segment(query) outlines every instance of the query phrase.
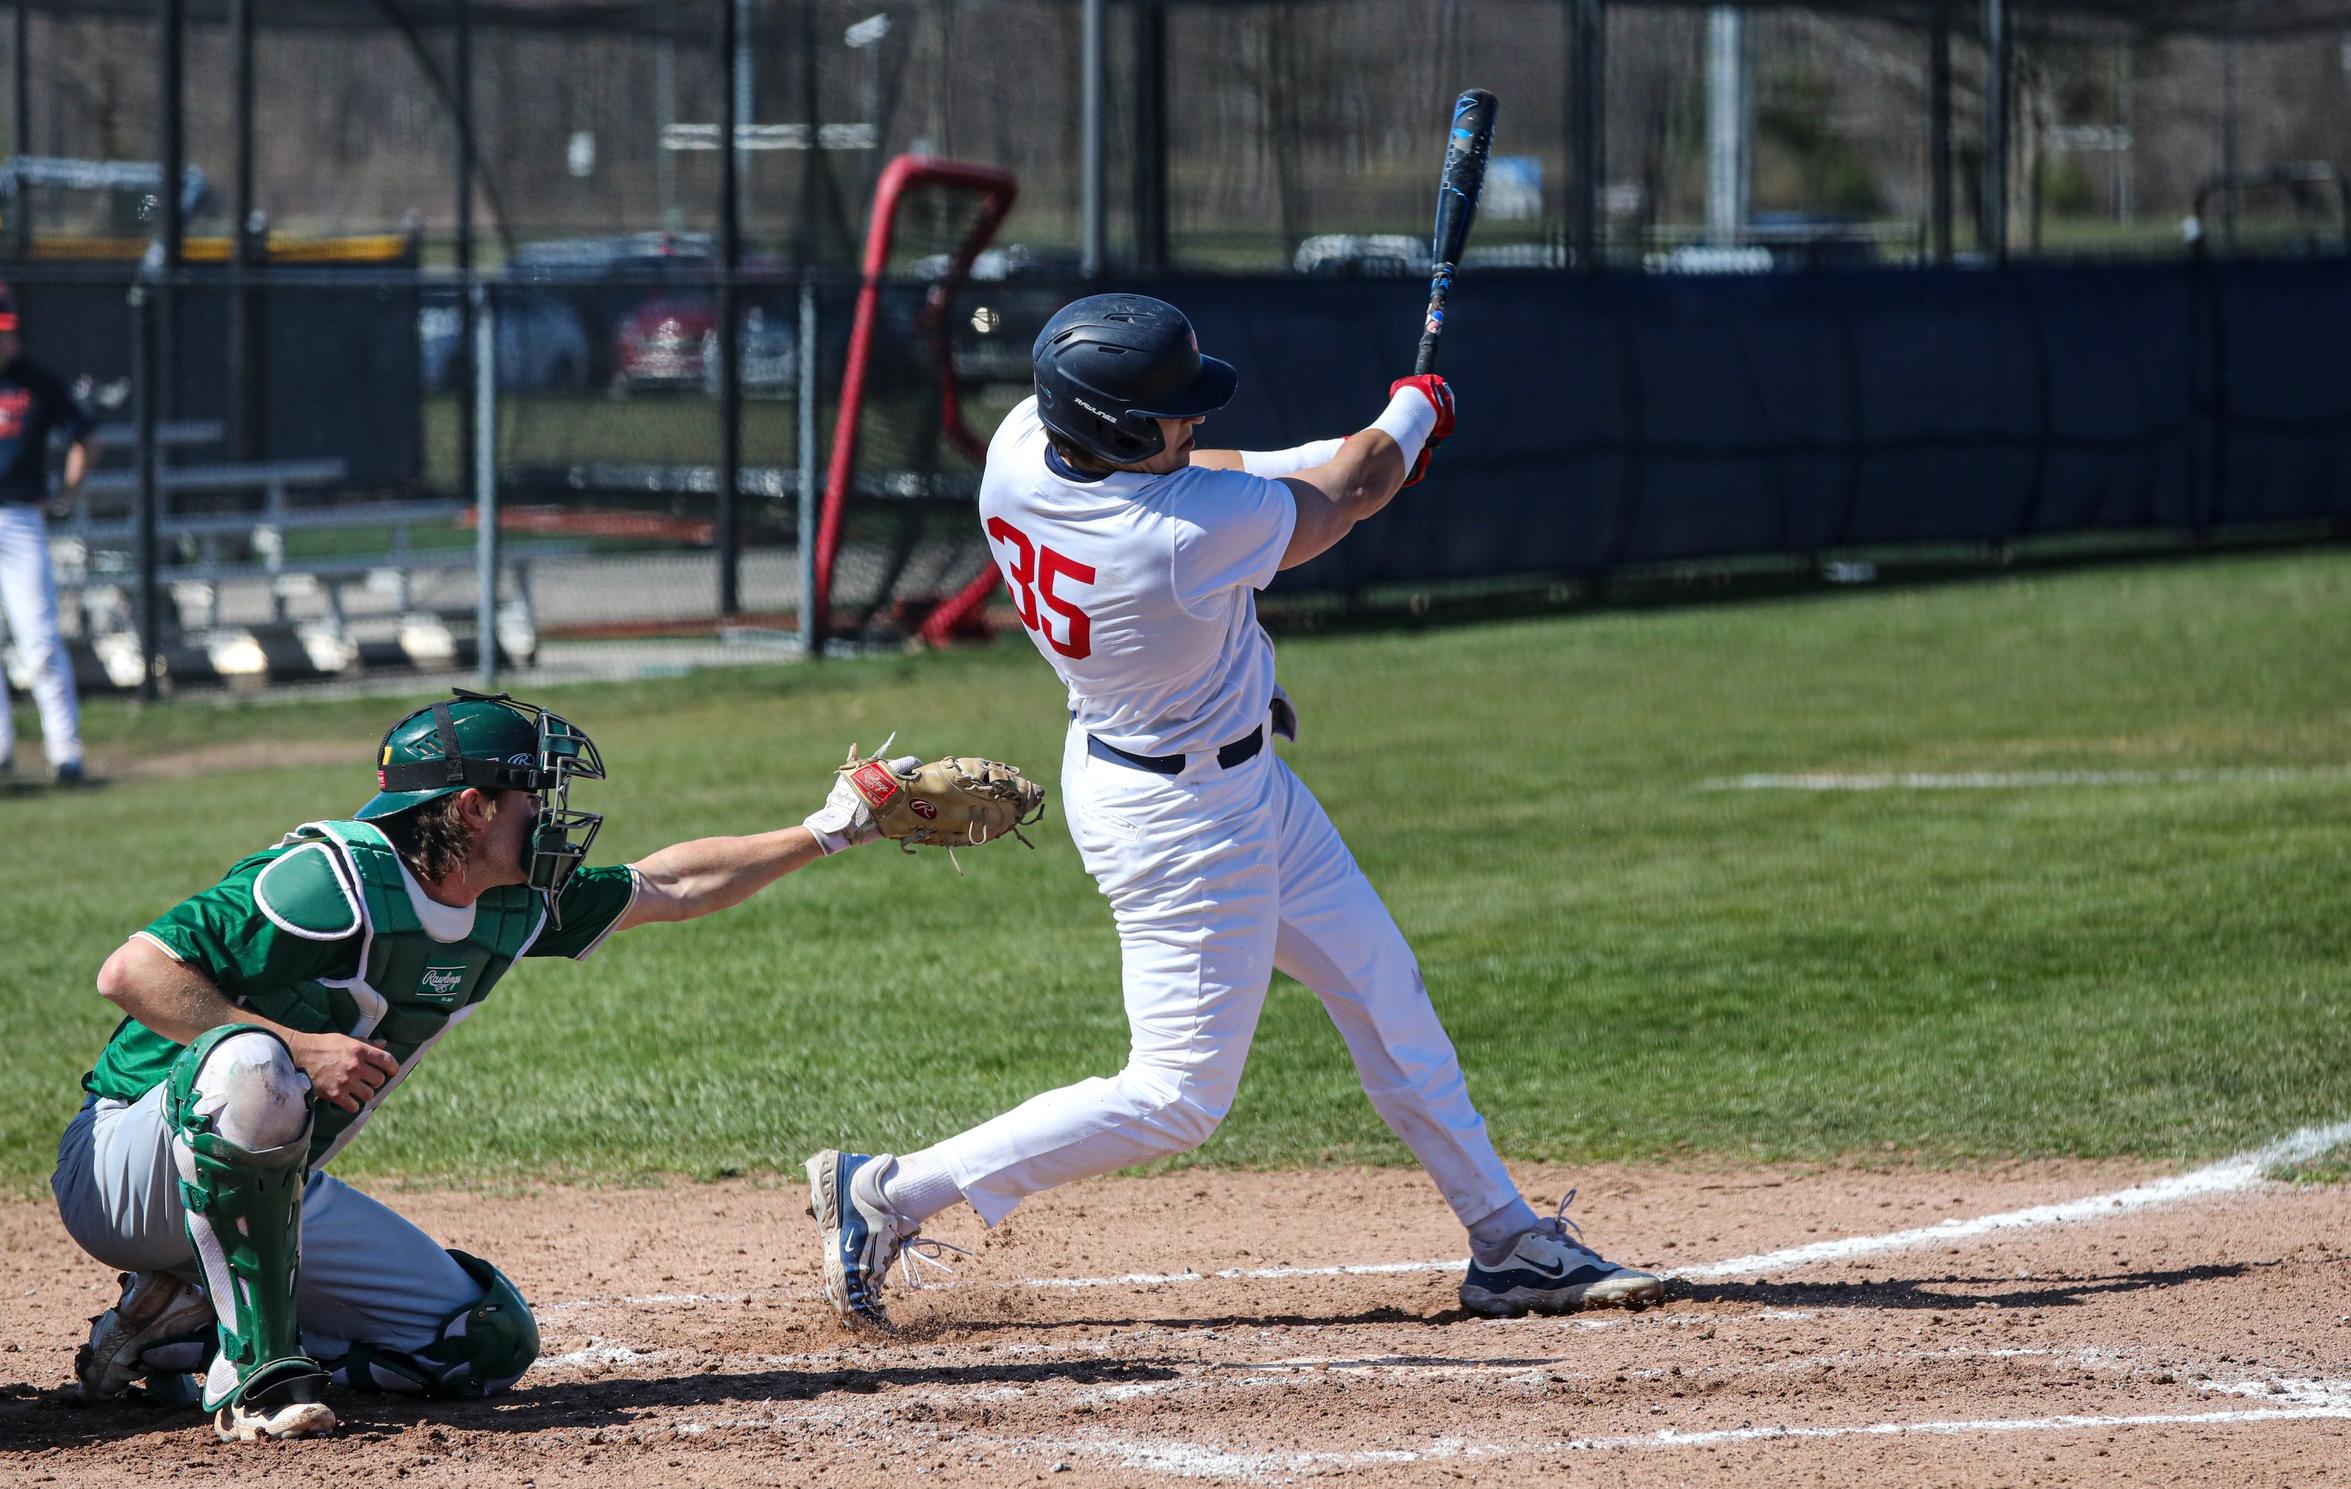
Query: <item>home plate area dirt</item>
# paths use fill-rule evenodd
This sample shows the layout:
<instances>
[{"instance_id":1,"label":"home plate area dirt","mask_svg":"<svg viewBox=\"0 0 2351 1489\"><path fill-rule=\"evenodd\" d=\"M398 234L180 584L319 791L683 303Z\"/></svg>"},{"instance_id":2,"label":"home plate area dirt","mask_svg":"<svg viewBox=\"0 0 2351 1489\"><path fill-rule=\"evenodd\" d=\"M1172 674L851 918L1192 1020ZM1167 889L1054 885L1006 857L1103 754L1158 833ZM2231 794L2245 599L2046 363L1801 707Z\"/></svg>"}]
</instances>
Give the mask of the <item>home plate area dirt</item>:
<instances>
[{"instance_id":1,"label":"home plate area dirt","mask_svg":"<svg viewBox=\"0 0 2351 1489\"><path fill-rule=\"evenodd\" d=\"M113 1277L72 1249L45 1203L0 1205L0 1233L21 1298L0 1361L0 1481L100 1488L185 1480L245 1484L672 1485L1293 1483L1864 1484L2318 1484L2351 1482L2351 1188L2240 1180L2162 1203L2106 1203L2167 1171L2069 1162L1991 1169L1529 1170L1534 1195L1581 1186L1573 1213L1606 1255L1678 1271L1660 1308L1492 1322L1465 1315L1454 1300L1462 1238L1424 1180L1410 1171L1202 1172L1086 1184L1033 1201L993 1234L963 1210L933 1232L975 1250L945 1286L894 1289L895 1335L850 1336L825 1309L804 1190L778 1182L497 1195L430 1190L386 1195L446 1243L498 1260L539 1308L545 1353L515 1391L489 1402L436 1404L341 1393L345 1430L331 1441L225 1448L193 1411L78 1404L69 1380L85 1318L112 1301ZM2061 1218L1824 1256L1822 1245L2094 1197ZM1740 1269L1722 1263L1809 1245L1815 1252Z\"/></svg>"}]
</instances>

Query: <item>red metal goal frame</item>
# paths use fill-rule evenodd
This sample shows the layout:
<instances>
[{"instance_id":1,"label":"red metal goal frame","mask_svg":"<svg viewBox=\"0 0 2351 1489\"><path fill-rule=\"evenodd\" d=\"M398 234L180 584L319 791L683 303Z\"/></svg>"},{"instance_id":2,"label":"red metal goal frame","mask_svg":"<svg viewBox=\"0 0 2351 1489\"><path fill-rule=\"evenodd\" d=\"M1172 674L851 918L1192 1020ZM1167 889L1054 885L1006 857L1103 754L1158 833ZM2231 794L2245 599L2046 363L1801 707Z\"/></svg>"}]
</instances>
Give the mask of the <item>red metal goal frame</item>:
<instances>
[{"instance_id":1,"label":"red metal goal frame","mask_svg":"<svg viewBox=\"0 0 2351 1489\"><path fill-rule=\"evenodd\" d=\"M831 626L832 577L845 505L856 467L857 438L882 284L887 272L900 201L909 190L926 185L948 185L984 193L981 208L962 239L950 251L947 269L932 285L917 322L940 380L942 432L959 448L976 459L984 458L986 442L963 421L949 348L946 311L979 252L989 243L1017 197L1017 183L1010 174L990 167L926 156L904 155L891 160L879 177L868 231L816 542L812 614L817 634L809 639L811 655L818 653ZM921 627L928 641L942 614L961 605L980 583L977 579ZM993 565L980 580L994 580Z\"/></svg>"}]
</instances>

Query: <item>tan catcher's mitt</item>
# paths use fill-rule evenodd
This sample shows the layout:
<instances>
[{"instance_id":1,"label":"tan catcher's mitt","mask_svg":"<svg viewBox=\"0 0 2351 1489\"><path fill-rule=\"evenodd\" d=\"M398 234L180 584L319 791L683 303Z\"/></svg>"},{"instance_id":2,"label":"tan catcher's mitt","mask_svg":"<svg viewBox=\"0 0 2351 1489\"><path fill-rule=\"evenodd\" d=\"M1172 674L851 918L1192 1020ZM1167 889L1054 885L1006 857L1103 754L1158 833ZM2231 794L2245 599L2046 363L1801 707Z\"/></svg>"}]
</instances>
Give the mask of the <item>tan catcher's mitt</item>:
<instances>
[{"instance_id":1,"label":"tan catcher's mitt","mask_svg":"<svg viewBox=\"0 0 2351 1489\"><path fill-rule=\"evenodd\" d=\"M840 775L865 804L879 833L909 853L916 847L972 848L1008 834L1033 847L1019 829L1043 818L1046 790L1009 764L975 757L948 757L926 763L877 757L851 761L840 768Z\"/></svg>"}]
</instances>

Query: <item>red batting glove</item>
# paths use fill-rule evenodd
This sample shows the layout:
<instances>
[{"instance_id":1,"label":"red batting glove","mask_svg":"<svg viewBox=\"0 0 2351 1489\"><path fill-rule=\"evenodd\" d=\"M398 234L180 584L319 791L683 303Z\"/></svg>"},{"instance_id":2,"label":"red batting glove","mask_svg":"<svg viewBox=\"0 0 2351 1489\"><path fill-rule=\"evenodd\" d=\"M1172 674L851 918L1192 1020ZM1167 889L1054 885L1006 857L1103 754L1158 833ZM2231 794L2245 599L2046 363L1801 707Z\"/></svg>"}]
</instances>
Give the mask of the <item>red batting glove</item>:
<instances>
[{"instance_id":1,"label":"red batting glove","mask_svg":"<svg viewBox=\"0 0 2351 1489\"><path fill-rule=\"evenodd\" d=\"M1400 378L1390 385L1391 398L1407 386L1416 389L1428 398L1437 413L1437 421L1429 437L1425 442L1403 484L1407 487L1418 484L1425 476L1435 450L1455 429L1454 395L1440 375L1429 373Z\"/></svg>"},{"instance_id":2,"label":"red batting glove","mask_svg":"<svg viewBox=\"0 0 2351 1489\"><path fill-rule=\"evenodd\" d=\"M1390 385L1391 398L1408 386L1417 389L1430 401L1437 413L1437 422L1430 436L1432 442L1448 438L1455 430L1455 409L1453 392L1440 375L1429 373L1400 378Z\"/></svg>"}]
</instances>

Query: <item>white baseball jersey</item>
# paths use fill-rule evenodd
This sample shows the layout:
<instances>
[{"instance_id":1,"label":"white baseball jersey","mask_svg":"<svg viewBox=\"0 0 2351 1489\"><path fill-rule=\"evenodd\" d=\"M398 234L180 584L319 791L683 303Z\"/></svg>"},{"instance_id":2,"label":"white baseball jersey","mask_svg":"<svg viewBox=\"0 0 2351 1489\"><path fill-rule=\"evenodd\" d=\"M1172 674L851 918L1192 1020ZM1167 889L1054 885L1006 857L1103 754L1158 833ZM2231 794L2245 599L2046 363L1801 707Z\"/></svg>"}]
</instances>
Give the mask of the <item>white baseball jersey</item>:
<instances>
[{"instance_id":1,"label":"white baseball jersey","mask_svg":"<svg viewBox=\"0 0 2351 1489\"><path fill-rule=\"evenodd\" d=\"M1274 683L1273 646L1257 620L1253 595L1275 576L1296 520L1295 502L1284 484L1239 472L1190 467L1159 476L1120 472L1097 476L1078 472L1052 452L1032 398L1010 411L991 442L978 505L992 549L1031 640L1065 683L1076 726L1118 749L1154 756L1217 750L1265 723Z\"/></svg>"}]
</instances>

